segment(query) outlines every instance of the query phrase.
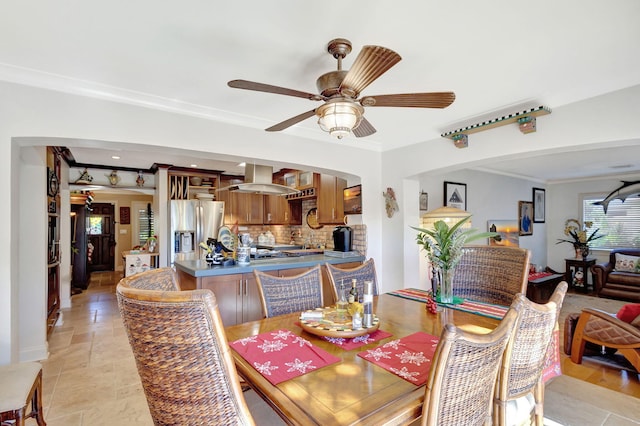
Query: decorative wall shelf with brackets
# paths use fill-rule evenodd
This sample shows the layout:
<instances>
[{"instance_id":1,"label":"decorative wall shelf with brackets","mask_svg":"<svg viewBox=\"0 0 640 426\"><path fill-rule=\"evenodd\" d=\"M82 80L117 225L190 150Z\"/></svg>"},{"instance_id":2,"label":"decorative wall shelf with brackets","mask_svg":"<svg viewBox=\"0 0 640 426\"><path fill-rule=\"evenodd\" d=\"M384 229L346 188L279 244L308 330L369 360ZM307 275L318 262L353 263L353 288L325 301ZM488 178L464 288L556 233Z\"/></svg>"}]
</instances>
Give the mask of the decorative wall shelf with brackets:
<instances>
[{"instance_id":1,"label":"decorative wall shelf with brackets","mask_svg":"<svg viewBox=\"0 0 640 426\"><path fill-rule=\"evenodd\" d=\"M527 110L506 115L464 127L441 134L442 137L449 138L453 140L455 146L459 148L464 148L468 146L468 135L474 133L499 127L507 124L518 123L520 131L524 134L531 133L536 131L536 117L549 114L551 113L551 109L544 106L538 106Z\"/></svg>"}]
</instances>

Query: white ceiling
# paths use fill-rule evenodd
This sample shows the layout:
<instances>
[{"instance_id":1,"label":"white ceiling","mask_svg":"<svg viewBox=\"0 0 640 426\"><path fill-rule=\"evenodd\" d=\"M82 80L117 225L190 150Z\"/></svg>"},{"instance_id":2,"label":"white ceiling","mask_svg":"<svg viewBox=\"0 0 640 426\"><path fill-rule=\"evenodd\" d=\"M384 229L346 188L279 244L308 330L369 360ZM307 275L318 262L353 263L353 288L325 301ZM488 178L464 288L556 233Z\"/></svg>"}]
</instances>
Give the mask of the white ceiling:
<instances>
[{"instance_id":1,"label":"white ceiling","mask_svg":"<svg viewBox=\"0 0 640 426\"><path fill-rule=\"evenodd\" d=\"M476 118L510 108L520 111L522 106L545 105L552 109L640 83L639 25L640 3L636 0L578 0L522 2L499 0L480 2L474 0L444 1L326 0L318 3L295 0L259 1L204 1L160 2L151 0L95 2L80 0L39 1L25 0L4 5L0 20L0 79L177 111L243 126L265 128L318 106L317 102L299 98L228 88L227 80L244 79L315 93L315 79L336 67L336 61L325 51L328 41L341 36L353 42L353 51L342 64L347 70L363 45L381 45L397 51L404 59L362 92L367 95L454 90L457 100L445 110L401 108L368 108L364 114L378 131L368 138L351 138L342 142L368 149L384 151L419 142L438 139L443 132L476 122ZM640 148L630 147L617 153L596 151L554 156L556 164L543 157L506 161L483 168L543 180L565 179L594 174L594 156L604 168L601 174L640 171ZM79 148L72 151L78 162L148 168L154 161L187 166L193 163L192 153L180 153L180 164L175 153L159 153L151 160L148 152L128 151L119 164L112 163L111 152ZM285 131L302 137L330 141L311 118ZM198 164L207 168L228 170L235 162ZM627 164L632 166L624 169L610 168ZM193 156L203 162L201 153ZM171 161L161 158L170 154Z\"/></svg>"}]
</instances>

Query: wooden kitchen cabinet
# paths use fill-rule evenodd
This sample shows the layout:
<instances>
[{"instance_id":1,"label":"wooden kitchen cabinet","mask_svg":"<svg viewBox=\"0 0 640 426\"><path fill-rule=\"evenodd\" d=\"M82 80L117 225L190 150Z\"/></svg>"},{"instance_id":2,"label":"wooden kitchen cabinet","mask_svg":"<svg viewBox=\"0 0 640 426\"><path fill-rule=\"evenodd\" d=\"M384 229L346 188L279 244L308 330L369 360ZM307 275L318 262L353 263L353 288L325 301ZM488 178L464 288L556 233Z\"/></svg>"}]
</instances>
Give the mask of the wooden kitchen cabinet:
<instances>
[{"instance_id":1,"label":"wooden kitchen cabinet","mask_svg":"<svg viewBox=\"0 0 640 426\"><path fill-rule=\"evenodd\" d=\"M269 225L302 225L302 207L300 202L289 202L285 196L275 195L264 195L264 224Z\"/></svg>"},{"instance_id":2,"label":"wooden kitchen cabinet","mask_svg":"<svg viewBox=\"0 0 640 426\"><path fill-rule=\"evenodd\" d=\"M317 198L317 218L319 224L344 224L344 216L343 191L346 187L346 180L330 175L320 174Z\"/></svg>"},{"instance_id":3,"label":"wooden kitchen cabinet","mask_svg":"<svg viewBox=\"0 0 640 426\"><path fill-rule=\"evenodd\" d=\"M222 320L225 327L245 322L262 319L263 317L260 295L255 277L252 272L243 274L232 274L198 278L199 281L198 288L209 289L215 294Z\"/></svg>"},{"instance_id":4,"label":"wooden kitchen cabinet","mask_svg":"<svg viewBox=\"0 0 640 426\"><path fill-rule=\"evenodd\" d=\"M245 225L259 225L263 224L264 214L264 195L260 194L246 193L242 193L235 191L223 190L225 191L218 191L217 200L225 202L225 219L224 223L228 225L234 224ZM242 179L232 178L221 181L221 187L225 187L240 183L242 183Z\"/></svg>"},{"instance_id":5,"label":"wooden kitchen cabinet","mask_svg":"<svg viewBox=\"0 0 640 426\"><path fill-rule=\"evenodd\" d=\"M197 199L197 193L206 193L215 194L215 190L219 187L220 181L220 176L216 173L209 173L193 169L186 169L174 168L169 174L169 198L172 200L178 200Z\"/></svg>"},{"instance_id":6,"label":"wooden kitchen cabinet","mask_svg":"<svg viewBox=\"0 0 640 426\"><path fill-rule=\"evenodd\" d=\"M232 204L235 203L234 207L234 211L236 211L239 224L263 224L264 212L264 197L262 194L242 193L232 192Z\"/></svg>"}]
</instances>

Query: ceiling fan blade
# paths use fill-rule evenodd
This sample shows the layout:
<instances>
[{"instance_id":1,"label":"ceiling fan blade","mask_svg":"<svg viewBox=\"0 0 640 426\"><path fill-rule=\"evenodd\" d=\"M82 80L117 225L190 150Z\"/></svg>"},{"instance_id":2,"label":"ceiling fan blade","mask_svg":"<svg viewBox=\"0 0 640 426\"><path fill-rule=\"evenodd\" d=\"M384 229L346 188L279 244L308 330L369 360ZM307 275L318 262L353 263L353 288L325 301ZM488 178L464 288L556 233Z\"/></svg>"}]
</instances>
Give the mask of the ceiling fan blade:
<instances>
[{"instance_id":1,"label":"ceiling fan blade","mask_svg":"<svg viewBox=\"0 0 640 426\"><path fill-rule=\"evenodd\" d=\"M364 46L355 60L340 86L340 91L344 94L356 98L365 88L389 69L401 60L400 55L393 51L387 48L379 46Z\"/></svg>"},{"instance_id":2,"label":"ceiling fan blade","mask_svg":"<svg viewBox=\"0 0 640 426\"><path fill-rule=\"evenodd\" d=\"M428 93L415 93L403 94L381 95L363 97L359 102L364 106L403 107L430 108L445 108L452 104L455 99L455 92L430 92Z\"/></svg>"},{"instance_id":3,"label":"ceiling fan blade","mask_svg":"<svg viewBox=\"0 0 640 426\"><path fill-rule=\"evenodd\" d=\"M375 133L377 131L365 117L362 117L360 124L352 131L355 136L358 137L364 137L369 136Z\"/></svg>"},{"instance_id":4,"label":"ceiling fan blade","mask_svg":"<svg viewBox=\"0 0 640 426\"><path fill-rule=\"evenodd\" d=\"M264 92L284 95L304 98L312 100L324 100L325 98L321 95L304 92L286 88L260 83L244 80L232 80L228 82L228 86L234 88Z\"/></svg>"},{"instance_id":5,"label":"ceiling fan blade","mask_svg":"<svg viewBox=\"0 0 640 426\"><path fill-rule=\"evenodd\" d=\"M280 131L285 129L306 119L315 115L315 109L310 111L303 113L279 123L264 130L271 132Z\"/></svg>"}]
</instances>

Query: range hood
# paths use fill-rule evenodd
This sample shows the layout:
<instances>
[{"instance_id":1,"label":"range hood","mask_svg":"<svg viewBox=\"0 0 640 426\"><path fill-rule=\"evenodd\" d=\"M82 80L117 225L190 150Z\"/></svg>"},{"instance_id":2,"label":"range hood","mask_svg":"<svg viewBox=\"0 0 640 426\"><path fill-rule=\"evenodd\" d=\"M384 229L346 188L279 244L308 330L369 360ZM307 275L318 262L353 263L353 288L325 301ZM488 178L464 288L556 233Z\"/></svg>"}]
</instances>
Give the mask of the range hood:
<instances>
[{"instance_id":1,"label":"range hood","mask_svg":"<svg viewBox=\"0 0 640 426\"><path fill-rule=\"evenodd\" d=\"M253 193L271 195L285 195L298 193L299 191L284 185L274 184L273 181L273 168L269 166L250 164L245 165L245 181L244 183L232 185L224 188L220 188L219 190L226 190L244 193Z\"/></svg>"}]
</instances>

